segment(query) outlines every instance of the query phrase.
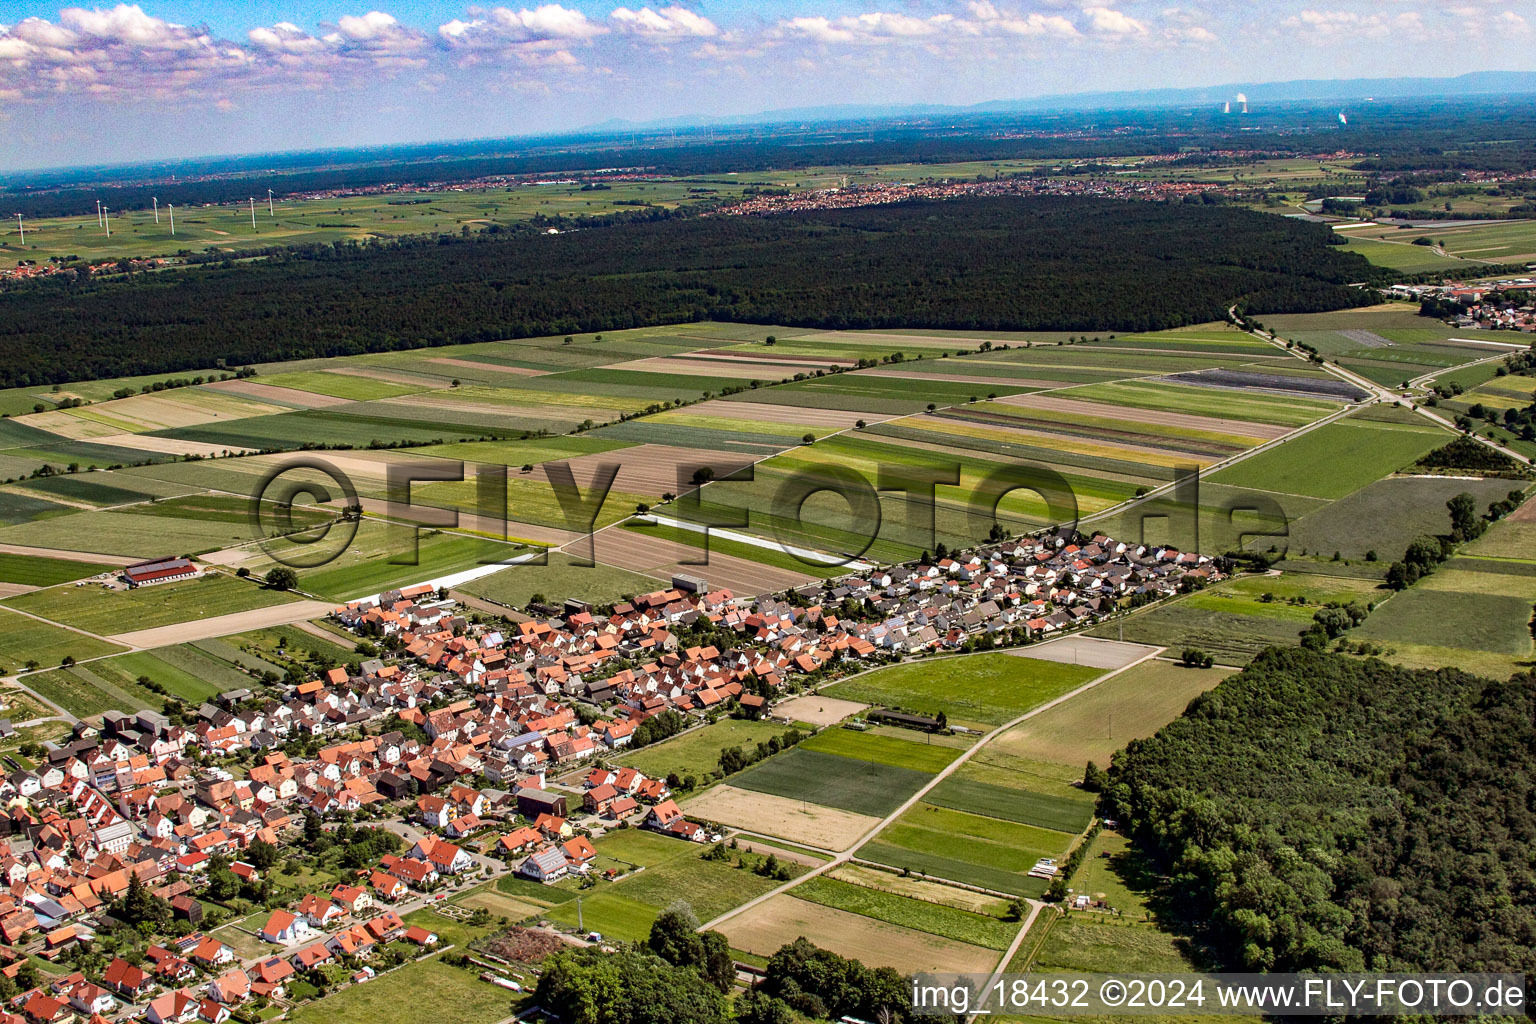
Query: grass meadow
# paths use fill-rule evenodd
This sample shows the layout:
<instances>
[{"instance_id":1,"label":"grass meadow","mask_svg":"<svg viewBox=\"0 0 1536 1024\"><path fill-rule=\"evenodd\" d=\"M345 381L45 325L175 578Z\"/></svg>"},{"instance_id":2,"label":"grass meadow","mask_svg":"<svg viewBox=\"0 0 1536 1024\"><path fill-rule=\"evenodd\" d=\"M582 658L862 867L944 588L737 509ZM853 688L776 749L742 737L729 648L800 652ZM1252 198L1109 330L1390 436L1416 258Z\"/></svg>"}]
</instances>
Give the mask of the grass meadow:
<instances>
[{"instance_id":1,"label":"grass meadow","mask_svg":"<svg viewBox=\"0 0 1536 1024\"><path fill-rule=\"evenodd\" d=\"M997 653L915 662L883 668L826 688L826 695L930 715L943 711L953 724L963 722L997 726L1038 705L1065 693L1100 674L1100 670Z\"/></svg>"}]
</instances>

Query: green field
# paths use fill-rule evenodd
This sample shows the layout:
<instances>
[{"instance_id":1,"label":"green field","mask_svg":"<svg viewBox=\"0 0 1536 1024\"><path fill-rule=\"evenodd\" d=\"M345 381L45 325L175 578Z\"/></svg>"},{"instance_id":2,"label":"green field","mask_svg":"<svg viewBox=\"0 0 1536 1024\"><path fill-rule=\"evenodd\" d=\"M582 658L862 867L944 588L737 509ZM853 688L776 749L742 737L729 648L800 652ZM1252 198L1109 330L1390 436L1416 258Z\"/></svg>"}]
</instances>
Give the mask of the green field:
<instances>
[{"instance_id":1,"label":"green field","mask_svg":"<svg viewBox=\"0 0 1536 1024\"><path fill-rule=\"evenodd\" d=\"M1315 611L1330 600L1370 602L1386 595L1376 580L1308 573L1286 573L1280 577L1263 576L1234 579L1171 602L1164 603L1090 630L1090 635L1122 638L1132 642L1158 644L1177 651L1186 646L1198 647L1214 655L1222 664L1243 665L1269 645L1295 646L1300 632L1309 627ZM1290 604L1290 598L1306 598L1306 604ZM1265 593L1273 595L1277 600L1263 601Z\"/></svg>"},{"instance_id":2,"label":"green field","mask_svg":"<svg viewBox=\"0 0 1536 1024\"><path fill-rule=\"evenodd\" d=\"M188 644L128 654L94 663L90 667L91 672L115 682L132 684L142 675L163 686L174 695L195 706L227 690L253 686L256 681L230 664Z\"/></svg>"},{"instance_id":3,"label":"green field","mask_svg":"<svg viewBox=\"0 0 1536 1024\"><path fill-rule=\"evenodd\" d=\"M1278 541L1293 555L1302 552L1329 558L1336 550L1346 559L1360 559L1375 550L1383 573L1386 564L1397 558L1417 536L1443 534L1450 528L1446 502L1460 492L1472 493L1481 508L1496 500L1502 500L1520 482L1504 480L1460 480L1441 477L1396 477L1376 481L1342 499L1300 518L1289 525L1289 538ZM1488 537L1508 528L1505 521L1490 528ZM1266 549L1275 539L1263 538L1254 545Z\"/></svg>"},{"instance_id":4,"label":"green field","mask_svg":"<svg viewBox=\"0 0 1536 1024\"><path fill-rule=\"evenodd\" d=\"M957 775L946 779L925 796L926 802L943 807L1063 832L1079 833L1088 826L1092 816L1092 796L1082 792L1079 799L1035 792Z\"/></svg>"},{"instance_id":5,"label":"green field","mask_svg":"<svg viewBox=\"0 0 1536 1024\"><path fill-rule=\"evenodd\" d=\"M727 747L755 747L757 743L782 734L788 727L775 723L725 718L712 724L690 730L656 744L630 752L624 752L610 759L616 763L632 766L649 777L665 779L669 773L675 772L681 777L692 775L701 780L709 773L718 771L720 752Z\"/></svg>"},{"instance_id":6,"label":"green field","mask_svg":"<svg viewBox=\"0 0 1536 1024\"><path fill-rule=\"evenodd\" d=\"M112 670L96 671L97 661L84 665L51 670L24 677L25 684L50 701L79 717L89 717L111 710L131 712L148 708L158 710L163 706L164 699Z\"/></svg>"},{"instance_id":7,"label":"green field","mask_svg":"<svg viewBox=\"0 0 1536 1024\"><path fill-rule=\"evenodd\" d=\"M931 715L943 710L951 721L999 725L1094 678L1101 670L997 653L990 653L949 659L927 660L884 668L832 686L823 691L829 696Z\"/></svg>"},{"instance_id":8,"label":"green field","mask_svg":"<svg viewBox=\"0 0 1536 1024\"><path fill-rule=\"evenodd\" d=\"M668 581L600 563L589 566L576 563L578 559L561 552L549 552L546 564L520 564L465 584L461 588L466 592L512 608L523 608L537 595L542 594L550 602L558 604L570 596L597 605L611 604L624 598L664 588Z\"/></svg>"},{"instance_id":9,"label":"green field","mask_svg":"<svg viewBox=\"0 0 1536 1024\"><path fill-rule=\"evenodd\" d=\"M1529 658L1533 644L1529 627L1532 613L1532 596L1518 596L1475 590L1444 590L1425 585L1428 579L1383 603L1352 636L1391 645L1399 643L1491 653L1521 660Z\"/></svg>"},{"instance_id":10,"label":"green field","mask_svg":"<svg viewBox=\"0 0 1536 1024\"><path fill-rule=\"evenodd\" d=\"M623 829L596 840L600 863L607 857L626 865L639 864L645 868L613 883L600 883L597 891L581 895L581 920L585 929L600 931L607 938L635 941L644 940L657 914L678 901L686 902L701 921L707 921L774 888L779 882L753 871L767 854L732 850L727 860L704 860L705 847L674 839L653 836L636 841ZM574 929L578 920L576 901L564 901L543 916ZM790 862L783 862L794 874L804 873L805 866ZM559 888L567 888L574 883L561 882ZM670 844L670 849L657 844Z\"/></svg>"},{"instance_id":11,"label":"green field","mask_svg":"<svg viewBox=\"0 0 1536 1024\"><path fill-rule=\"evenodd\" d=\"M36 591L8 599L4 604L56 622L104 635L121 633L271 606L296 600L293 595L267 589L222 573L210 573L202 578L128 590L109 590L99 586L64 586Z\"/></svg>"},{"instance_id":12,"label":"green field","mask_svg":"<svg viewBox=\"0 0 1536 1024\"><path fill-rule=\"evenodd\" d=\"M365 984L350 986L318 1000L306 1003L289 1012L287 1019L304 1024L416 1024L420 1019L422 993L428 993L440 1006L452 1006L452 1016L456 1024L492 1024L512 1014L516 1001L514 993L478 980L477 972L448 966L439 959L430 959L409 964Z\"/></svg>"},{"instance_id":13,"label":"green field","mask_svg":"<svg viewBox=\"0 0 1536 1024\"><path fill-rule=\"evenodd\" d=\"M1028 720L994 740L992 748L1032 760L1054 762L1080 771L1089 760L1106 767L1112 755L1131 741L1148 737L1182 714L1191 700L1219 684L1232 670L1219 668L1192 669L1170 661L1148 660L1116 674L1091 689ZM1234 580L1239 586L1227 589L1221 601L1248 602L1255 587L1264 585L1283 594L1292 587L1289 577ZM1350 590L1341 581L1337 584L1341 600ZM1196 594L1188 600L1195 601L1207 594ZM1310 617L1312 605L1301 609ZM1069 831L1081 831L1083 823Z\"/></svg>"},{"instance_id":14,"label":"green field","mask_svg":"<svg viewBox=\"0 0 1536 1024\"><path fill-rule=\"evenodd\" d=\"M94 215L27 220L27 248L0 245L0 264L13 265L17 260L76 255L87 259L170 255L184 249L236 252L257 246L328 244L342 240L422 234L456 234L465 229L478 231L492 224L505 226L523 222L536 214L567 217L610 214L636 204L672 208L739 194L759 176L750 174L737 181L716 176L621 182L599 191L582 190L579 183L531 184L512 189L490 188L315 198L277 198L270 213L259 195L254 229L247 202L177 209L175 236L170 233L169 215L162 204L157 225L152 210L113 211L110 238L100 229Z\"/></svg>"},{"instance_id":15,"label":"green field","mask_svg":"<svg viewBox=\"0 0 1536 1024\"><path fill-rule=\"evenodd\" d=\"M40 665L56 665L66 657L72 657L77 661L109 654L122 649L118 645L96 639L67 629L6 610L0 610L0 674L17 671L30 661L35 661Z\"/></svg>"},{"instance_id":16,"label":"green field","mask_svg":"<svg viewBox=\"0 0 1536 1024\"><path fill-rule=\"evenodd\" d=\"M858 851L858 857L901 869L909 869L944 879L1022 895L1036 895L1046 887L1043 880L1028 877L1028 872L1041 857L1061 858L1072 840L1071 834L920 802Z\"/></svg>"},{"instance_id":17,"label":"green field","mask_svg":"<svg viewBox=\"0 0 1536 1024\"><path fill-rule=\"evenodd\" d=\"M323 598L344 601L437 578L523 553L527 549L479 537L401 525L397 530L372 520L363 521L347 548L323 566L297 569L301 589ZM282 541L273 548L274 553L289 557L302 557L306 552L304 543ZM246 564L255 575L261 576L277 563L262 557ZM330 543L329 537L315 546L324 547Z\"/></svg>"},{"instance_id":18,"label":"green field","mask_svg":"<svg viewBox=\"0 0 1536 1024\"><path fill-rule=\"evenodd\" d=\"M997 950L1006 949L1020 926L992 917L824 877L816 877L793 889L790 894L798 898L911 929Z\"/></svg>"},{"instance_id":19,"label":"green field","mask_svg":"<svg viewBox=\"0 0 1536 1024\"><path fill-rule=\"evenodd\" d=\"M828 728L800 745L804 749L897 767L937 773L962 753L961 749L924 742L925 735L920 733L885 735L842 728Z\"/></svg>"},{"instance_id":20,"label":"green field","mask_svg":"<svg viewBox=\"0 0 1536 1024\"><path fill-rule=\"evenodd\" d=\"M1069 884L1074 892L1101 899L1119 915L1100 913L1040 914L1008 970L1014 971L1184 974L1197 969L1183 951L1183 941L1174 933L1162 930L1151 920L1152 910L1148 901L1147 870L1138 862L1125 837L1106 831L1099 833ZM1205 1018L1158 1016L1161 1021L1197 1021ZM1087 1018L1104 1024L1120 1017Z\"/></svg>"},{"instance_id":21,"label":"green field","mask_svg":"<svg viewBox=\"0 0 1536 1024\"><path fill-rule=\"evenodd\" d=\"M729 778L732 786L874 816L885 816L932 778L931 773L802 749L798 747L773 757Z\"/></svg>"},{"instance_id":22,"label":"green field","mask_svg":"<svg viewBox=\"0 0 1536 1024\"><path fill-rule=\"evenodd\" d=\"M0 582L19 584L38 587L47 587L115 570L115 565L26 555L0 554Z\"/></svg>"},{"instance_id":23,"label":"green field","mask_svg":"<svg viewBox=\"0 0 1536 1024\"><path fill-rule=\"evenodd\" d=\"M1365 256L1373 264L1406 273L1467 269L1466 261L1440 255L1429 247L1413 245L1410 238L1399 244L1365 238L1351 238L1343 246L1344 250Z\"/></svg>"},{"instance_id":24,"label":"green field","mask_svg":"<svg viewBox=\"0 0 1536 1024\"><path fill-rule=\"evenodd\" d=\"M1326 425L1219 472L1209 479L1214 483L1330 499L1339 499L1382 477L1412 465L1418 458L1449 440L1449 435L1443 430L1427 425L1422 427L1349 419Z\"/></svg>"}]
</instances>

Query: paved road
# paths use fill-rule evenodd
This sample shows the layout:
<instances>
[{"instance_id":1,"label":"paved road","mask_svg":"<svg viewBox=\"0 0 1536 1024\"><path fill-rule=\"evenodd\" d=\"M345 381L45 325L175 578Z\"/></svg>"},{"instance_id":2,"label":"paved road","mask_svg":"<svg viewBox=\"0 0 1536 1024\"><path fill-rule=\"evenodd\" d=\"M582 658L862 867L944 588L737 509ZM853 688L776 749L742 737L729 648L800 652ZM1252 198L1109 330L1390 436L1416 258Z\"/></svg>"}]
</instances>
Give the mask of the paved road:
<instances>
[{"instance_id":1,"label":"paved road","mask_svg":"<svg viewBox=\"0 0 1536 1024\"><path fill-rule=\"evenodd\" d=\"M1113 677L1161 654L1163 647L1148 648L1148 653L1118 669L1109 671L1054 699L1038 706L993 729L965 751L898 807L866 832L847 849L820 866L706 922L701 928L711 929L800 884L808 879L835 869L851 860L856 850L895 821L994 739L1011 728L1074 698Z\"/></svg>"}]
</instances>

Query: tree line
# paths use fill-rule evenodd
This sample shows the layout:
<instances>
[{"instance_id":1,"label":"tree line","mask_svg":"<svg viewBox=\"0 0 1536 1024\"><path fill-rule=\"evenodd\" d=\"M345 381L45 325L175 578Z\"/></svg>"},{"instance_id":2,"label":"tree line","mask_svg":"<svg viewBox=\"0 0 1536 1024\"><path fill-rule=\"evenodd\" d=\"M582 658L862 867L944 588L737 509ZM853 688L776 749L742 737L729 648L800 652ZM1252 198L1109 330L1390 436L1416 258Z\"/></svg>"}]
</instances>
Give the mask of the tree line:
<instances>
[{"instance_id":1,"label":"tree line","mask_svg":"<svg viewBox=\"0 0 1536 1024\"><path fill-rule=\"evenodd\" d=\"M1240 209L1066 197L980 197L767 217L714 217L631 221L559 234L442 235L297 247L240 265L213 265L95 280L61 274L0 291L0 385L18 386L290 359L339 356L470 342L603 331L709 319L815 328L1149 331L1223 319L1234 303L1250 313L1317 311L1370 302L1370 294L1346 284L1382 277L1364 258L1341 250L1326 227Z\"/></svg>"}]
</instances>

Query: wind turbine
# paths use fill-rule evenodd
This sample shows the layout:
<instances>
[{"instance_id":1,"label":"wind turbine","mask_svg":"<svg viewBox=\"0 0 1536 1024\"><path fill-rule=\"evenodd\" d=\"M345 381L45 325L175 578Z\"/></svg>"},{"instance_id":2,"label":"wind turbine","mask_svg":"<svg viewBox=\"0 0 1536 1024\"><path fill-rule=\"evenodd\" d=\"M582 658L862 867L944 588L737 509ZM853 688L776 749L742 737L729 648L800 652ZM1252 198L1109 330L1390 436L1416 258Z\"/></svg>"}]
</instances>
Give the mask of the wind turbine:
<instances>
[{"instance_id":1,"label":"wind turbine","mask_svg":"<svg viewBox=\"0 0 1536 1024\"><path fill-rule=\"evenodd\" d=\"M156 224L159 225L158 208L158 202L157 197L152 197L152 201L154 205L154 219Z\"/></svg>"},{"instance_id":2,"label":"wind turbine","mask_svg":"<svg viewBox=\"0 0 1536 1024\"><path fill-rule=\"evenodd\" d=\"M174 204L168 204L170 223L170 231L172 236L175 236L174 213Z\"/></svg>"},{"instance_id":3,"label":"wind turbine","mask_svg":"<svg viewBox=\"0 0 1536 1024\"><path fill-rule=\"evenodd\" d=\"M22 214L18 212L16 215L18 220L18 225L21 235L21 245L25 246L25 232Z\"/></svg>"},{"instance_id":4,"label":"wind turbine","mask_svg":"<svg viewBox=\"0 0 1536 1024\"><path fill-rule=\"evenodd\" d=\"M250 213L253 230L256 230L256 224L254 208L254 197L249 197L250 207Z\"/></svg>"},{"instance_id":5,"label":"wind turbine","mask_svg":"<svg viewBox=\"0 0 1536 1024\"><path fill-rule=\"evenodd\" d=\"M102 222L107 239L111 237L110 232L110 222L109 211L106 206L102 206L101 209Z\"/></svg>"},{"instance_id":6,"label":"wind turbine","mask_svg":"<svg viewBox=\"0 0 1536 1024\"><path fill-rule=\"evenodd\" d=\"M275 212L273 208L273 190L269 188L267 191L267 195L269 208L269 217L275 217Z\"/></svg>"},{"instance_id":7,"label":"wind turbine","mask_svg":"<svg viewBox=\"0 0 1536 1024\"><path fill-rule=\"evenodd\" d=\"M99 227L103 226L102 202L97 198L96 203L98 222Z\"/></svg>"}]
</instances>

